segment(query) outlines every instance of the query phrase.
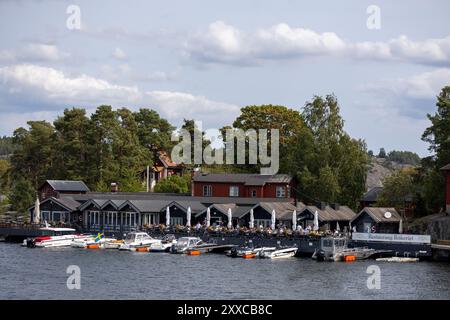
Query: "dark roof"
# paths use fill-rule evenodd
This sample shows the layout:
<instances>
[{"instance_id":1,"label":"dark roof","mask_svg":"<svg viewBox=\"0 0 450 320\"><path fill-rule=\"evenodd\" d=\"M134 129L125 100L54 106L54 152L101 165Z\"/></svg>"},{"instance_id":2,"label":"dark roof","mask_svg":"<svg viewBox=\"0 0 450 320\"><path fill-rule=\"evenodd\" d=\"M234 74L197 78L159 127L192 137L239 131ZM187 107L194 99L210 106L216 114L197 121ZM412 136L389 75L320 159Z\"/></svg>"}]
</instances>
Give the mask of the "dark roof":
<instances>
[{"instance_id":1,"label":"dark roof","mask_svg":"<svg viewBox=\"0 0 450 320\"><path fill-rule=\"evenodd\" d=\"M50 197L40 202L40 206L41 205L47 202L51 201L72 212L72 211L76 211L81 204L81 203L70 198L60 198ZM35 208L35 204L29 208L28 209L29 211Z\"/></svg>"},{"instance_id":2,"label":"dark roof","mask_svg":"<svg viewBox=\"0 0 450 320\"><path fill-rule=\"evenodd\" d=\"M319 221L325 222L330 221L349 221L355 217L356 213L351 209L347 206L340 205L338 210L333 209L331 206L327 205L324 209L321 209L316 206L306 206L300 211L299 216L306 212L313 214L317 211L318 215Z\"/></svg>"},{"instance_id":3,"label":"dark roof","mask_svg":"<svg viewBox=\"0 0 450 320\"><path fill-rule=\"evenodd\" d=\"M363 208L359 214L355 216L352 220L353 221L358 217L366 213L373 218L376 223L382 222L384 223L389 222L398 222L402 219L400 215L398 213L395 208L391 208L371 207L365 207L367 208ZM391 213L391 217L386 219L385 215L386 211Z\"/></svg>"},{"instance_id":4,"label":"dark roof","mask_svg":"<svg viewBox=\"0 0 450 320\"><path fill-rule=\"evenodd\" d=\"M205 182L228 183L243 183L250 186L262 186L268 183L285 183L287 184L291 182L292 178L290 175L286 174L267 175L255 174L240 174L218 173L199 173L193 176L193 182Z\"/></svg>"},{"instance_id":5,"label":"dark roof","mask_svg":"<svg viewBox=\"0 0 450 320\"><path fill-rule=\"evenodd\" d=\"M383 187L374 187L364 194L361 200L365 202L376 202L377 200L379 195L383 189Z\"/></svg>"},{"instance_id":6,"label":"dark roof","mask_svg":"<svg viewBox=\"0 0 450 320\"><path fill-rule=\"evenodd\" d=\"M450 171L450 164L447 164L447 165L441 168L440 170Z\"/></svg>"},{"instance_id":7,"label":"dark roof","mask_svg":"<svg viewBox=\"0 0 450 320\"><path fill-rule=\"evenodd\" d=\"M60 180L59 180L48 180L46 181L54 190L58 191L71 192L88 192L90 191L83 181Z\"/></svg>"},{"instance_id":8,"label":"dark roof","mask_svg":"<svg viewBox=\"0 0 450 320\"><path fill-rule=\"evenodd\" d=\"M271 214L273 210L275 210L275 214L277 219L282 220L291 220L293 211L298 209L294 206L294 205L288 202L275 202L261 201L252 207L248 208L247 211L242 212L242 213L239 217L241 218L248 214L249 214L250 210L255 208L260 207L264 210L269 214Z\"/></svg>"}]
</instances>

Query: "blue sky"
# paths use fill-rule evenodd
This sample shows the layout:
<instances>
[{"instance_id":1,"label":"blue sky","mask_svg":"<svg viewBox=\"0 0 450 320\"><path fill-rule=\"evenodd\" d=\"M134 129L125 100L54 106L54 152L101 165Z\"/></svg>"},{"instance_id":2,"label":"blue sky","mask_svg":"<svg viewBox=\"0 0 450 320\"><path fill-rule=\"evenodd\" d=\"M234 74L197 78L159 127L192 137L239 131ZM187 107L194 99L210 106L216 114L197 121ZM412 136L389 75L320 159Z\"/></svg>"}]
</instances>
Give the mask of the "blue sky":
<instances>
[{"instance_id":1,"label":"blue sky","mask_svg":"<svg viewBox=\"0 0 450 320\"><path fill-rule=\"evenodd\" d=\"M314 95L337 94L346 128L352 137L365 139L369 148L377 152L379 148L415 151L423 156L427 155L427 145L419 140L428 124L426 114L435 110L435 97L443 85L450 85L450 2L446 1L282 1L114 1L41 1L1 1L0 6L0 135L10 135L17 126L24 126L27 120L45 119L51 121L67 107L84 107L91 111L101 104L137 109L141 107L153 108L175 125L179 125L185 117L203 121L203 128L218 128L232 122L243 106L254 104L280 104L299 109ZM81 13L81 30L69 30L65 24L70 15L66 13L68 5L78 5ZM366 23L369 15L366 11L371 4L380 7L380 30L368 29Z\"/></svg>"}]
</instances>

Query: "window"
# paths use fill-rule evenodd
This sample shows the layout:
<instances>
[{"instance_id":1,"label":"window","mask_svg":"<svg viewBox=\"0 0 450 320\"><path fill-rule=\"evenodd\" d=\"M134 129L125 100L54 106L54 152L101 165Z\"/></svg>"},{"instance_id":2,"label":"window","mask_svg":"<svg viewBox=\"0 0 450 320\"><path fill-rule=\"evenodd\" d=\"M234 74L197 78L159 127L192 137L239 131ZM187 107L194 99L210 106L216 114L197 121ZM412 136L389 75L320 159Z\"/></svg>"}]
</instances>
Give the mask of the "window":
<instances>
[{"instance_id":1,"label":"window","mask_svg":"<svg viewBox=\"0 0 450 320\"><path fill-rule=\"evenodd\" d=\"M183 218L181 217L171 217L170 220L170 224L173 225L183 225Z\"/></svg>"},{"instance_id":2,"label":"window","mask_svg":"<svg viewBox=\"0 0 450 320\"><path fill-rule=\"evenodd\" d=\"M277 186L279 187L276 187L276 197L278 198L282 198L286 197L286 192L285 187L281 186Z\"/></svg>"},{"instance_id":3,"label":"window","mask_svg":"<svg viewBox=\"0 0 450 320\"><path fill-rule=\"evenodd\" d=\"M251 197L257 197L257 191L254 189L252 189L251 192Z\"/></svg>"},{"instance_id":4,"label":"window","mask_svg":"<svg viewBox=\"0 0 450 320\"><path fill-rule=\"evenodd\" d=\"M203 196L212 196L212 186L210 185L204 185L203 188Z\"/></svg>"},{"instance_id":5,"label":"window","mask_svg":"<svg viewBox=\"0 0 450 320\"><path fill-rule=\"evenodd\" d=\"M229 196L232 197L238 197L239 195L239 187L237 186L230 186L229 191Z\"/></svg>"},{"instance_id":6,"label":"window","mask_svg":"<svg viewBox=\"0 0 450 320\"><path fill-rule=\"evenodd\" d=\"M254 219L254 226L258 228L258 227L263 226L265 228L270 227L271 225L271 220L267 219Z\"/></svg>"}]
</instances>

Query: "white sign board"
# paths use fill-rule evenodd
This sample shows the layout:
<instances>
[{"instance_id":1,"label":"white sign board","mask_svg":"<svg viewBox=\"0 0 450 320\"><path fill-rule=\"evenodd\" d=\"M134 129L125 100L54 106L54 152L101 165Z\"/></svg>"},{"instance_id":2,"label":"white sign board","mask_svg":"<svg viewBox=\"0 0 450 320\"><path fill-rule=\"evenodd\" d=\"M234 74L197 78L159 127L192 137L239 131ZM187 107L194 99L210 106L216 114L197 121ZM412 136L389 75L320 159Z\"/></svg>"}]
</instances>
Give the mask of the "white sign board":
<instances>
[{"instance_id":1,"label":"white sign board","mask_svg":"<svg viewBox=\"0 0 450 320\"><path fill-rule=\"evenodd\" d=\"M394 234L372 233L352 233L352 240L384 242L392 242L415 243L420 243L431 244L431 235L424 235L402 234Z\"/></svg>"}]
</instances>

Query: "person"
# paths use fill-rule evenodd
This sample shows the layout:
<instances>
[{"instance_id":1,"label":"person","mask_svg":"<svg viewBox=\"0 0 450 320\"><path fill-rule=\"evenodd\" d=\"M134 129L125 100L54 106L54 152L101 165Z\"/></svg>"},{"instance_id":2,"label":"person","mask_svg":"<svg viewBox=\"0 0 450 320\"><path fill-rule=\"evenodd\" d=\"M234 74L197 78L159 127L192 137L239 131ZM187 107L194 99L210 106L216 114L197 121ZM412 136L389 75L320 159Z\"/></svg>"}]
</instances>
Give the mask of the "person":
<instances>
[{"instance_id":1,"label":"person","mask_svg":"<svg viewBox=\"0 0 450 320\"><path fill-rule=\"evenodd\" d=\"M196 226L195 227L196 231L200 230L201 226L200 222L197 222Z\"/></svg>"}]
</instances>

